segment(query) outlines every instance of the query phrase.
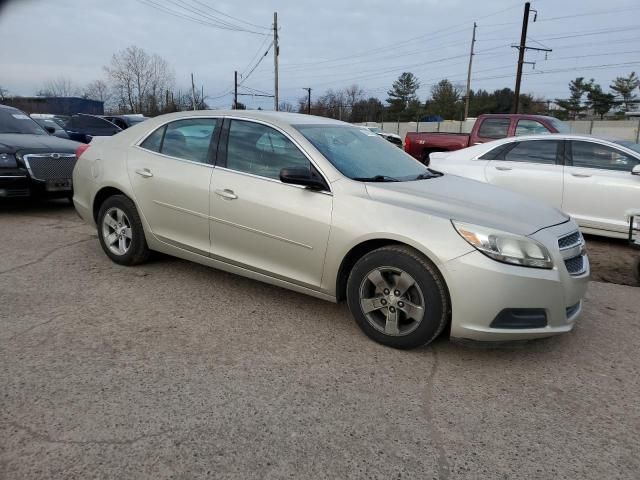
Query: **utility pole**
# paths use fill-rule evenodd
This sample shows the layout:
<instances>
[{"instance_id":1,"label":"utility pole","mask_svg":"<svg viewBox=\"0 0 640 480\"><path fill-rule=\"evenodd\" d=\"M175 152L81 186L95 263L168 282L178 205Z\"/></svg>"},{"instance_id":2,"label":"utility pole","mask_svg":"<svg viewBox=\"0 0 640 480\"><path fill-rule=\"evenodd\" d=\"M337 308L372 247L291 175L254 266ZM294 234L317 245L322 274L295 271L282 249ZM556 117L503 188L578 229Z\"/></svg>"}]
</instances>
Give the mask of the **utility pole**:
<instances>
[{"instance_id":1,"label":"utility pole","mask_svg":"<svg viewBox=\"0 0 640 480\"><path fill-rule=\"evenodd\" d=\"M201 85L201 97L200 102L202 107L204 108L205 105L204 100L204 87L205 86Z\"/></svg>"},{"instance_id":2,"label":"utility pole","mask_svg":"<svg viewBox=\"0 0 640 480\"><path fill-rule=\"evenodd\" d=\"M516 78L515 93L513 113L518 113L520 96L520 92L522 73L523 64L533 64L535 67L535 62L524 62L524 55L526 50L533 50L538 51L551 52L553 49L546 48L528 47L526 44L527 32L529 20L530 6L530 2L525 2L523 20L520 43L518 46L512 45L513 48L518 48L519 52ZM533 21L535 22L537 18L537 11L533 10L535 13Z\"/></svg>"},{"instance_id":3,"label":"utility pole","mask_svg":"<svg viewBox=\"0 0 640 480\"><path fill-rule=\"evenodd\" d=\"M524 12L520 43L518 48L519 52L517 69L515 90L514 107L514 113L518 113L521 81L525 50L530 8L530 2L525 2Z\"/></svg>"},{"instance_id":4,"label":"utility pole","mask_svg":"<svg viewBox=\"0 0 640 480\"><path fill-rule=\"evenodd\" d=\"M468 116L469 107L470 101L470 88L471 78L472 64L474 53L474 47L476 39L476 31L477 25L474 21L473 27L473 31L470 52L468 71L467 79L466 94L465 101L464 120L466 120Z\"/></svg>"},{"instance_id":5,"label":"utility pole","mask_svg":"<svg viewBox=\"0 0 640 480\"><path fill-rule=\"evenodd\" d=\"M194 80L193 73L191 73L192 92L192 104L194 112L196 110L195 91Z\"/></svg>"},{"instance_id":6,"label":"utility pole","mask_svg":"<svg viewBox=\"0 0 640 480\"><path fill-rule=\"evenodd\" d=\"M238 97L238 75L237 71L234 71L234 93L233 110L237 109Z\"/></svg>"},{"instance_id":7,"label":"utility pole","mask_svg":"<svg viewBox=\"0 0 640 480\"><path fill-rule=\"evenodd\" d=\"M277 16L277 12L274 12L273 30L274 32L274 71L275 75L274 86L274 103L275 111L279 110L278 82L278 58L279 54L278 35Z\"/></svg>"},{"instance_id":8,"label":"utility pole","mask_svg":"<svg viewBox=\"0 0 640 480\"><path fill-rule=\"evenodd\" d=\"M307 108L307 112L310 116L311 112L311 88L307 87L302 89L307 90L308 94Z\"/></svg>"}]
</instances>

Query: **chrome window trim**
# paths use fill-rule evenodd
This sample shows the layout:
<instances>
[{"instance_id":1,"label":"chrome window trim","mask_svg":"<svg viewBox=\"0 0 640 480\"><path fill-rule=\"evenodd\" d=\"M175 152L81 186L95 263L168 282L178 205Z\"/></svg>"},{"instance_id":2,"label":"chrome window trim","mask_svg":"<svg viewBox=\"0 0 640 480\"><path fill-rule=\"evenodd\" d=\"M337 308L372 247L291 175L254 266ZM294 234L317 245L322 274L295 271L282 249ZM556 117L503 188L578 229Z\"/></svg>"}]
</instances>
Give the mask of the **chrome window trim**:
<instances>
[{"instance_id":1,"label":"chrome window trim","mask_svg":"<svg viewBox=\"0 0 640 480\"><path fill-rule=\"evenodd\" d=\"M304 190L308 190L312 192L326 195L333 196L333 193L329 190L311 190L306 187L302 185L291 184L285 183L277 179L272 178L232 169L226 167L216 166L213 168L228 172L262 180L267 181L285 186L290 187L296 188Z\"/></svg>"},{"instance_id":2,"label":"chrome window trim","mask_svg":"<svg viewBox=\"0 0 640 480\"><path fill-rule=\"evenodd\" d=\"M27 176L25 175L0 175L0 178L27 178Z\"/></svg>"},{"instance_id":3,"label":"chrome window trim","mask_svg":"<svg viewBox=\"0 0 640 480\"><path fill-rule=\"evenodd\" d=\"M224 118L219 116L215 117L192 115L191 116L168 120L162 123L139 139L132 144L131 146L152 154L159 155L170 159L177 160L198 165L203 165L213 167L212 163L206 162L198 162L177 157L170 156L162 153L147 149L141 146L142 143L157 130L166 126L171 123L179 121L196 119L211 120L220 120ZM214 134L215 136L215 129Z\"/></svg>"},{"instance_id":4,"label":"chrome window trim","mask_svg":"<svg viewBox=\"0 0 640 480\"><path fill-rule=\"evenodd\" d=\"M264 121L244 117L226 116L225 118L232 120L240 120L260 124L273 129L277 131L283 135L295 145L315 168L322 177L329 189L328 193L332 194L331 188L331 184L322 170L303 147L290 135L279 127ZM261 178L271 180L283 184L280 180L253 174L223 167L224 168L230 171L241 173L253 176L257 178ZM301 188L306 188L306 187L297 185L285 184ZM326 191L322 189L321 193L326 193Z\"/></svg>"},{"instance_id":5,"label":"chrome window trim","mask_svg":"<svg viewBox=\"0 0 640 480\"><path fill-rule=\"evenodd\" d=\"M160 153L149 150L138 145L134 145L133 147L143 151L149 154L156 155L169 159L200 166L207 167L212 169L215 166L210 163L206 162L206 163L183 159L184 158L175 157Z\"/></svg>"}]
</instances>

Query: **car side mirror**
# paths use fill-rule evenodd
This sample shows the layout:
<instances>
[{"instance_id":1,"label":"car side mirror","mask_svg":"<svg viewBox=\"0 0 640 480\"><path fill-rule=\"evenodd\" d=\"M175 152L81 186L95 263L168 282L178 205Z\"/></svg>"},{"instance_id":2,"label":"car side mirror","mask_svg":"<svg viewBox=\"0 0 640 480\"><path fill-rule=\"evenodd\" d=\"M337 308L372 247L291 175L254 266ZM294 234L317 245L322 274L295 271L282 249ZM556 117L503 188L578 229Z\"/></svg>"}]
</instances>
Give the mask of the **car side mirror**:
<instances>
[{"instance_id":1,"label":"car side mirror","mask_svg":"<svg viewBox=\"0 0 640 480\"><path fill-rule=\"evenodd\" d=\"M288 184L301 185L313 190L323 190L327 188L323 180L309 168L300 167L281 168L280 175L280 182Z\"/></svg>"},{"instance_id":2,"label":"car side mirror","mask_svg":"<svg viewBox=\"0 0 640 480\"><path fill-rule=\"evenodd\" d=\"M637 165L633 167L632 172L631 170L632 175L640 175L640 165Z\"/></svg>"},{"instance_id":3,"label":"car side mirror","mask_svg":"<svg viewBox=\"0 0 640 480\"><path fill-rule=\"evenodd\" d=\"M44 126L45 130L50 134L54 134L56 131L57 130L53 127L49 126Z\"/></svg>"}]
</instances>

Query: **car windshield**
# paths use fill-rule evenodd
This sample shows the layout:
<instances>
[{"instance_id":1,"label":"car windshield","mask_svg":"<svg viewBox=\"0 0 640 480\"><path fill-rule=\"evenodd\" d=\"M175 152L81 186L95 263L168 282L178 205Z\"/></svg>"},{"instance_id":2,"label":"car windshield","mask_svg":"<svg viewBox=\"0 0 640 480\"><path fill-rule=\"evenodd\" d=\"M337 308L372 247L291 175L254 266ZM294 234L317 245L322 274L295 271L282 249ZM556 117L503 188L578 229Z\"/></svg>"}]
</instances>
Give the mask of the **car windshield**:
<instances>
[{"instance_id":1,"label":"car windshield","mask_svg":"<svg viewBox=\"0 0 640 480\"><path fill-rule=\"evenodd\" d=\"M634 151L640 153L640 144L629 141L621 140L614 140L614 143L616 143Z\"/></svg>"},{"instance_id":2,"label":"car windshield","mask_svg":"<svg viewBox=\"0 0 640 480\"><path fill-rule=\"evenodd\" d=\"M293 125L296 129L302 133L341 173L350 178L363 181L406 181L433 176L425 166L393 145L372 132L356 127L337 125Z\"/></svg>"},{"instance_id":3,"label":"car windshield","mask_svg":"<svg viewBox=\"0 0 640 480\"><path fill-rule=\"evenodd\" d=\"M555 118L550 118L549 122L550 122L553 128L559 133L568 134L566 133L571 133L571 129L569 125L566 123L562 121Z\"/></svg>"},{"instance_id":4,"label":"car windshield","mask_svg":"<svg viewBox=\"0 0 640 480\"><path fill-rule=\"evenodd\" d=\"M28 116L22 112L18 110L0 109L0 133L28 134L43 135L50 135L44 129Z\"/></svg>"}]
</instances>

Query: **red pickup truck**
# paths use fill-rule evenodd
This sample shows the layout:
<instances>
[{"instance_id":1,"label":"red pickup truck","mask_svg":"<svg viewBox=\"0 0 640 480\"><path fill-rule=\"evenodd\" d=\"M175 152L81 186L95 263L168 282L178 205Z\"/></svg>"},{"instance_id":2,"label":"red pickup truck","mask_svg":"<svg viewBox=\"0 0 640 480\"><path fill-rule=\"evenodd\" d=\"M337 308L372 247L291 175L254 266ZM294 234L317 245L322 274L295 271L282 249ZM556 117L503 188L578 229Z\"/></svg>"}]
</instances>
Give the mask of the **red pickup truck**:
<instances>
[{"instance_id":1,"label":"red pickup truck","mask_svg":"<svg viewBox=\"0 0 640 480\"><path fill-rule=\"evenodd\" d=\"M404 143L404 150L418 160L428 164L429 154L433 152L452 151L506 137L552 133L570 133L569 125L553 117L537 115L513 114L487 114L478 116L470 134L446 133L407 132Z\"/></svg>"}]
</instances>

